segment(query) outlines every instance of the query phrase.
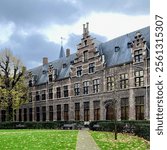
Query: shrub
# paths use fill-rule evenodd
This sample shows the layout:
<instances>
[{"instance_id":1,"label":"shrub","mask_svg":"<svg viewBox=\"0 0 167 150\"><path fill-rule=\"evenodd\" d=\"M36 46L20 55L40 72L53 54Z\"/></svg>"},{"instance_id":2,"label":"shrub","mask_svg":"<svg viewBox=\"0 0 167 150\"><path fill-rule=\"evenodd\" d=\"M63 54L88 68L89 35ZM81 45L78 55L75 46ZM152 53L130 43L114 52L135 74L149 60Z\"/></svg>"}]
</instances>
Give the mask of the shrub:
<instances>
[{"instance_id":1,"label":"shrub","mask_svg":"<svg viewBox=\"0 0 167 150\"><path fill-rule=\"evenodd\" d=\"M150 122L145 120L134 120L130 121L127 120L123 121L117 121L116 125L117 127L117 132L122 133L124 132L129 133L133 133L133 134L138 136L141 137L146 138L144 139L149 140L150 136ZM92 121L90 124L89 128L92 130L108 131L112 131L113 132L115 128L115 122L113 121ZM98 123L99 127L100 128L94 128L94 125L97 125Z\"/></svg>"},{"instance_id":2,"label":"shrub","mask_svg":"<svg viewBox=\"0 0 167 150\"><path fill-rule=\"evenodd\" d=\"M83 125L83 122L81 121L55 121L51 122L4 122L0 123L0 129L62 129L63 125L66 124L72 124L76 123L75 124L76 129L78 127L76 126Z\"/></svg>"}]
</instances>

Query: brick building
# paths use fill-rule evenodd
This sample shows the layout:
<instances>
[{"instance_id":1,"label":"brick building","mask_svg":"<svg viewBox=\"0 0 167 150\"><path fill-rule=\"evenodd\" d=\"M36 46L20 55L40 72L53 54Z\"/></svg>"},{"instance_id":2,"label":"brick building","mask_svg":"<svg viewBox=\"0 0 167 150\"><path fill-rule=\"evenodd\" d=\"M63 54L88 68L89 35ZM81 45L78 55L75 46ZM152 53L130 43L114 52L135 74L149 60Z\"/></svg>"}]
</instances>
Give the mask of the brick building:
<instances>
[{"instance_id":1,"label":"brick building","mask_svg":"<svg viewBox=\"0 0 167 150\"><path fill-rule=\"evenodd\" d=\"M73 54L70 54L70 49L66 49L66 56L62 46L61 49L59 59L52 62L48 62L48 58L44 57L43 60L43 65L32 69L28 70L26 77L30 88L29 98L29 102L20 107L20 109L16 111L16 115L14 116L14 120L19 121L45 121L68 120L82 120L86 121L95 120L110 120L114 119L114 115L116 114L118 120L142 120L144 119L149 120L150 90L150 54L150 31L149 27L138 30L116 38L104 43L99 42L89 34L89 23L83 25L83 35L81 41L77 46L77 52ZM5 121L5 110L1 110L0 115L0 121Z\"/></svg>"}]
</instances>

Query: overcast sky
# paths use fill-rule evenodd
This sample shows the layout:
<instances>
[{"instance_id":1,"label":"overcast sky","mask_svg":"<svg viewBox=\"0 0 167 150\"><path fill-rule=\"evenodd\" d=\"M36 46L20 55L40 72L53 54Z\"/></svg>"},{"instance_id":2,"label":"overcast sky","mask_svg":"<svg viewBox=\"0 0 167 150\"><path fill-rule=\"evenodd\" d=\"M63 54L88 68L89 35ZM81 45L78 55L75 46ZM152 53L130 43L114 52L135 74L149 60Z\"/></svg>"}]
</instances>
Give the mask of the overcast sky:
<instances>
[{"instance_id":1,"label":"overcast sky","mask_svg":"<svg viewBox=\"0 0 167 150\"><path fill-rule=\"evenodd\" d=\"M149 25L149 8L150 4L149 0L0 0L0 51L5 48L10 48L13 53L19 57L28 68L32 68L41 65L43 56L49 57L49 61L52 61L58 58L59 54L61 41L61 37L64 37L63 44L64 49L70 48L72 53L76 52L76 45L80 42L80 38L82 34L82 25L87 22L89 22L89 29L92 36L99 40L103 42L110 40L116 37L127 33L144 27Z\"/></svg>"}]
</instances>

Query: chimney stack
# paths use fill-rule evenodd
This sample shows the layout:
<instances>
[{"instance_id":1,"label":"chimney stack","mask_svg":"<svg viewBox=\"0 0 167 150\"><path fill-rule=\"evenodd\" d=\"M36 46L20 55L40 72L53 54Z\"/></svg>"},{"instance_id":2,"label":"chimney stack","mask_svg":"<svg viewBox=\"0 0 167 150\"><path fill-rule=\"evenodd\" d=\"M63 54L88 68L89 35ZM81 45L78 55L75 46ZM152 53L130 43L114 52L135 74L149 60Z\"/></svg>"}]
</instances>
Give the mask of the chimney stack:
<instances>
[{"instance_id":1,"label":"chimney stack","mask_svg":"<svg viewBox=\"0 0 167 150\"><path fill-rule=\"evenodd\" d=\"M70 55L70 49L68 49L70 48L66 49L66 57L69 57Z\"/></svg>"},{"instance_id":2,"label":"chimney stack","mask_svg":"<svg viewBox=\"0 0 167 150\"><path fill-rule=\"evenodd\" d=\"M47 57L43 57L43 65L49 64L48 63L48 58Z\"/></svg>"}]
</instances>

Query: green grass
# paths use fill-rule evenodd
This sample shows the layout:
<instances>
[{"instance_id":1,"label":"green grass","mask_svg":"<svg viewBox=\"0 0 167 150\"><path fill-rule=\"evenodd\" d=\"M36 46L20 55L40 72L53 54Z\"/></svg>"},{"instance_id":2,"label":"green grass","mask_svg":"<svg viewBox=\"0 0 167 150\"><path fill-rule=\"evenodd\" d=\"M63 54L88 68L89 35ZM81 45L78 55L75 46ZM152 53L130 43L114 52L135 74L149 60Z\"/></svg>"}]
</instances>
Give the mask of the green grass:
<instances>
[{"instance_id":1,"label":"green grass","mask_svg":"<svg viewBox=\"0 0 167 150\"><path fill-rule=\"evenodd\" d=\"M71 131L67 130L0 130L0 150L75 150L76 148L77 137L78 131L72 130Z\"/></svg>"},{"instance_id":2,"label":"green grass","mask_svg":"<svg viewBox=\"0 0 167 150\"><path fill-rule=\"evenodd\" d=\"M114 140L114 133L108 132L93 132L92 130L91 134L97 144L100 148L102 150L149 150L150 146L150 143L147 141L143 139L136 136L131 135L127 134L124 134L118 133L118 139L116 140Z\"/></svg>"}]
</instances>

